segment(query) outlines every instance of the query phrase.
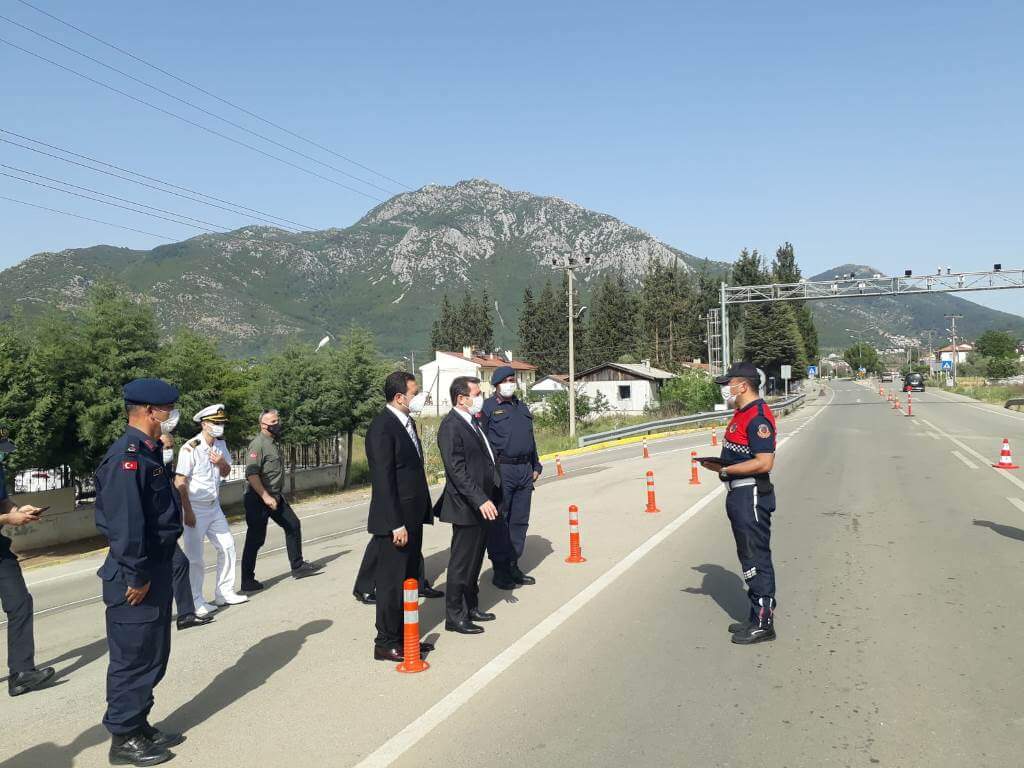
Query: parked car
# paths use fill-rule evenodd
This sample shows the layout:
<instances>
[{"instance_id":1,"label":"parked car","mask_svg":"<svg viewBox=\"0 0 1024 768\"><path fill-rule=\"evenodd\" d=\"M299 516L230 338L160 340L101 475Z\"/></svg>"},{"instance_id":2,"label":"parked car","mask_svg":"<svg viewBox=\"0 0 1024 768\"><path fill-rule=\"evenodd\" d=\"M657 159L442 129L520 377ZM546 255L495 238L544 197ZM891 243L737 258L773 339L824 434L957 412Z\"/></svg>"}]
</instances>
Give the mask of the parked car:
<instances>
[{"instance_id":1,"label":"parked car","mask_svg":"<svg viewBox=\"0 0 1024 768\"><path fill-rule=\"evenodd\" d=\"M883 372L881 375L881 382L885 383L888 382L893 382L895 374L892 372Z\"/></svg>"},{"instance_id":2,"label":"parked car","mask_svg":"<svg viewBox=\"0 0 1024 768\"><path fill-rule=\"evenodd\" d=\"M908 392L912 391L923 392L925 391L925 385L923 376L918 373L908 373L904 380L903 391Z\"/></svg>"}]
</instances>

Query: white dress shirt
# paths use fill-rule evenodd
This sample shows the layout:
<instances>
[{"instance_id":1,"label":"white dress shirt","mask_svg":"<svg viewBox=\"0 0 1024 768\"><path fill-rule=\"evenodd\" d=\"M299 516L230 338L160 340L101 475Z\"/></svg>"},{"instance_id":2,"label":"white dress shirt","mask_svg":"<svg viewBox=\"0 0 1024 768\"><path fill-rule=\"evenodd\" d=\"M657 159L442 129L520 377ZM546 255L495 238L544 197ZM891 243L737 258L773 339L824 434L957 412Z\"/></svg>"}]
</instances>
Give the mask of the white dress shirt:
<instances>
[{"instance_id":1,"label":"white dress shirt","mask_svg":"<svg viewBox=\"0 0 1024 768\"><path fill-rule=\"evenodd\" d=\"M211 461L209 456L211 449L216 448L222 454L222 459L230 465L231 455L224 441L216 438L209 446L201 433L184 444L179 452L175 473L187 478L189 482L188 489L189 498L192 504L203 507L216 506L219 501L219 495L222 478L219 467Z\"/></svg>"},{"instance_id":2,"label":"white dress shirt","mask_svg":"<svg viewBox=\"0 0 1024 768\"><path fill-rule=\"evenodd\" d=\"M456 412L465 420L475 432L477 432L482 440L493 463L495 463L495 458L489 442L475 417L466 411L456 408Z\"/></svg>"}]
</instances>

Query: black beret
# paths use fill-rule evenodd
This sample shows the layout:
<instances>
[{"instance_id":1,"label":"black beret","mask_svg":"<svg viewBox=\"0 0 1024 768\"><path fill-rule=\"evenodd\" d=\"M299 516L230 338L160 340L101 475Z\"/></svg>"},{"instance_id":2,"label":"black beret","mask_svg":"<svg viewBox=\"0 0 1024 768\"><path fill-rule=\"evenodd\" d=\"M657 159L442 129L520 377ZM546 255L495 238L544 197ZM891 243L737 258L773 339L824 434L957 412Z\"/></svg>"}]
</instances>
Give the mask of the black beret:
<instances>
[{"instance_id":1,"label":"black beret","mask_svg":"<svg viewBox=\"0 0 1024 768\"><path fill-rule=\"evenodd\" d=\"M179 392L176 387L160 379L150 378L143 378L131 381L123 387L123 397L126 404L141 405L158 405L171 404L177 402L179 398Z\"/></svg>"}]
</instances>

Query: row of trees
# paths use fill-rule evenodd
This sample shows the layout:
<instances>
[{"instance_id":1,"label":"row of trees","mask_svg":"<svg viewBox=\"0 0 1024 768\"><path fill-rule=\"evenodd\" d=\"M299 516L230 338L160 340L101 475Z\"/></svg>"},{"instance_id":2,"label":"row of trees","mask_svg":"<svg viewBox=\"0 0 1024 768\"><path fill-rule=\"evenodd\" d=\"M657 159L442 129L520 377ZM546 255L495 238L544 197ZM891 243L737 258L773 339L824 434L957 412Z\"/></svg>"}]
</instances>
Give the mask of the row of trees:
<instances>
[{"instance_id":1,"label":"row of trees","mask_svg":"<svg viewBox=\"0 0 1024 768\"><path fill-rule=\"evenodd\" d=\"M468 290L457 307L449 299L447 293L444 294L431 330L431 345L433 350L458 351L464 346L471 346L476 349L491 350L494 344L494 330L490 296L485 288L478 302Z\"/></svg>"},{"instance_id":2,"label":"row of trees","mask_svg":"<svg viewBox=\"0 0 1024 768\"><path fill-rule=\"evenodd\" d=\"M219 353L215 340L186 329L161 344L156 318L150 305L136 302L112 284L95 287L80 313L55 312L30 326L16 319L0 327L0 422L9 428L18 448L7 461L14 473L26 468L68 466L77 477L90 476L108 446L123 432L125 421L121 388L128 380L156 375L174 383L181 390L179 437L189 437L199 429L190 419L199 408L222 401L230 418L225 439L238 448L256 433L259 414L265 408L278 408L286 425L286 442L297 446L346 433L351 441L383 403L381 383L387 371L370 332L354 327L336 345L314 352L311 346L293 346L261 360L231 360Z\"/></svg>"},{"instance_id":3,"label":"row of trees","mask_svg":"<svg viewBox=\"0 0 1024 768\"><path fill-rule=\"evenodd\" d=\"M1020 364L1016 338L1009 333L991 330L981 334L974 345L974 350L970 353L962 371L963 375L979 375L991 379L1001 379L1019 375L1024 369Z\"/></svg>"}]
</instances>

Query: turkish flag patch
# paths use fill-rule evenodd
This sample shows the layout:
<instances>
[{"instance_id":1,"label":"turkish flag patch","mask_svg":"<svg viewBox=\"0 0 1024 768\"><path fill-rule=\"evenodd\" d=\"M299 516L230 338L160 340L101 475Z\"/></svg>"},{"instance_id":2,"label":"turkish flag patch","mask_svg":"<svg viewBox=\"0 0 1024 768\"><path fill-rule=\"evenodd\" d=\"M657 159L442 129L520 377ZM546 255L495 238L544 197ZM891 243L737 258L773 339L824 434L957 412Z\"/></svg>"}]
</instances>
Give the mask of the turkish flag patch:
<instances>
[{"instance_id":1,"label":"turkish flag patch","mask_svg":"<svg viewBox=\"0 0 1024 768\"><path fill-rule=\"evenodd\" d=\"M122 469L126 471L133 471L137 470L139 465L137 460L126 460L122 462Z\"/></svg>"},{"instance_id":2,"label":"turkish flag patch","mask_svg":"<svg viewBox=\"0 0 1024 768\"><path fill-rule=\"evenodd\" d=\"M256 452L251 452L249 455L251 459L256 459L258 456Z\"/></svg>"}]
</instances>

